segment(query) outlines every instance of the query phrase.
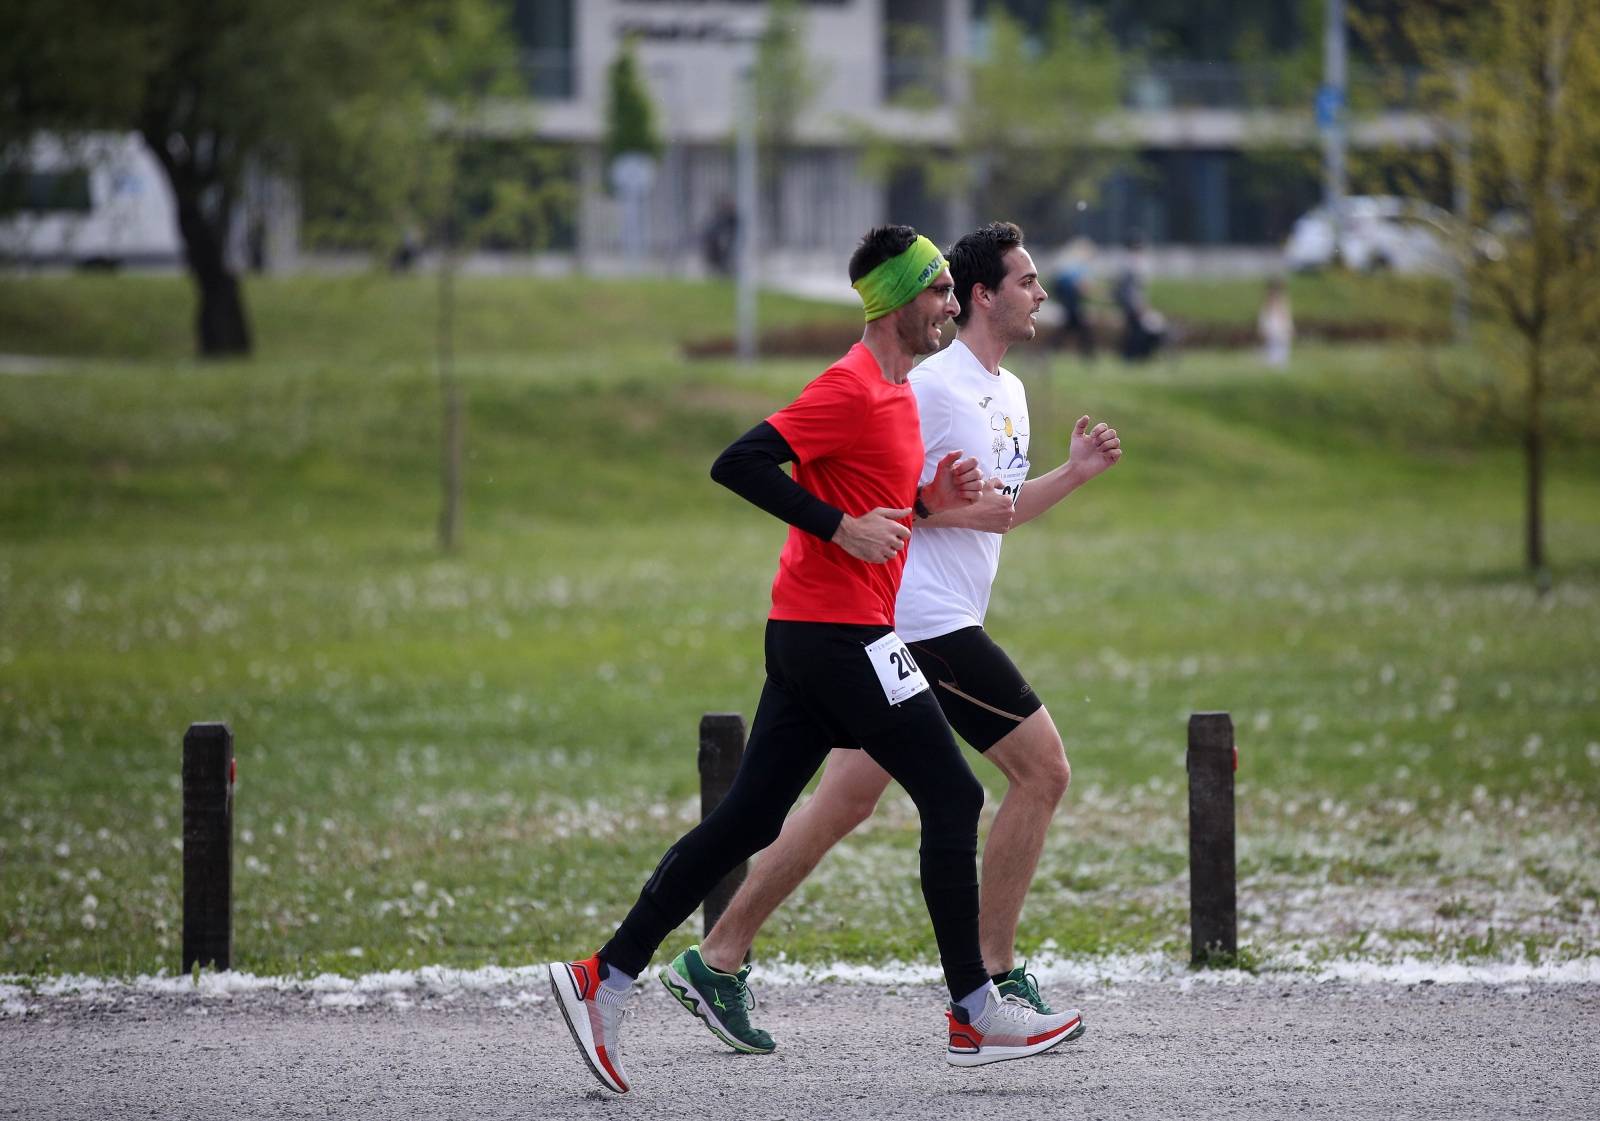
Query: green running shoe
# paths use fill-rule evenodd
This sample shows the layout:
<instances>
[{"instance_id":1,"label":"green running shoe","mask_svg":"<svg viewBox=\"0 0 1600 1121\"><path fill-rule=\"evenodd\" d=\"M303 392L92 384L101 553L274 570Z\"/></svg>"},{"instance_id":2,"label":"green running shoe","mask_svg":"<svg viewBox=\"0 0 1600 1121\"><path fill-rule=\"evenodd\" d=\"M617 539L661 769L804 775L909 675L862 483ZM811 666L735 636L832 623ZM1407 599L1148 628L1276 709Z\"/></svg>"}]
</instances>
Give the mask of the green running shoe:
<instances>
[{"instance_id":1,"label":"green running shoe","mask_svg":"<svg viewBox=\"0 0 1600 1121\"><path fill-rule=\"evenodd\" d=\"M735 976L712 969L705 963L696 944L690 947L658 972L658 977L670 993L688 1010L703 1020L710 1031L729 1046L740 1052L752 1054L768 1054L776 1049L770 1034L751 1026L747 1013L756 1006L755 999L747 984L751 966L747 965Z\"/></svg>"},{"instance_id":2,"label":"green running shoe","mask_svg":"<svg viewBox=\"0 0 1600 1121\"><path fill-rule=\"evenodd\" d=\"M1053 1015L1053 1010L1040 994L1035 977L1025 971L1025 965L1014 968L997 987L1002 997L1009 995L1019 996L1025 1000L1041 1015Z\"/></svg>"}]
</instances>

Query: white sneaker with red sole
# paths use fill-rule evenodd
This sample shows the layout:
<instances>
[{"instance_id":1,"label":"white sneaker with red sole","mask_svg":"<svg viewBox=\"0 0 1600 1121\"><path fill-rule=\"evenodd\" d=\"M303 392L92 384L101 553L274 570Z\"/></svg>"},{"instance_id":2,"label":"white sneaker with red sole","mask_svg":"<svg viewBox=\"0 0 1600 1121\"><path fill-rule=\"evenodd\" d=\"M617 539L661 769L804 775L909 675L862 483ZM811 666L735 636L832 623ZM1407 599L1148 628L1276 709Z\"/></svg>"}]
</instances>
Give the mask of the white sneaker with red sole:
<instances>
[{"instance_id":1,"label":"white sneaker with red sole","mask_svg":"<svg viewBox=\"0 0 1600 1121\"><path fill-rule=\"evenodd\" d=\"M601 984L605 969L597 955L583 961L549 963L548 970L552 989L572 1036L588 1066L602 1085L619 1094L628 1092L630 1087L623 1068L620 1035L627 993L606 988Z\"/></svg>"},{"instance_id":2,"label":"white sneaker with red sole","mask_svg":"<svg viewBox=\"0 0 1600 1121\"><path fill-rule=\"evenodd\" d=\"M959 1006L952 1006L947 1012L949 1031L947 1063L957 1066L976 1066L1037 1055L1084 1034L1082 1015L1075 1009L1047 1015L1037 1012L1027 1000L1017 995L1001 996L991 988L983 1013L968 1022Z\"/></svg>"}]
</instances>

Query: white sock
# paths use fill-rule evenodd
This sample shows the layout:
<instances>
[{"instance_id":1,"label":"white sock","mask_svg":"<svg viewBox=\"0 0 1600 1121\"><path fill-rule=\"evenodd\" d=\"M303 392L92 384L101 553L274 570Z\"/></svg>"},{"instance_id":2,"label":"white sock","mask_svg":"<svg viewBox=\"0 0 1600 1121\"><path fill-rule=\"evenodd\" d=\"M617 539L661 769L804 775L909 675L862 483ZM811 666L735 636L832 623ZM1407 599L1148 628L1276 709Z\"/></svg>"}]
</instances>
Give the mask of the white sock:
<instances>
[{"instance_id":1,"label":"white sock","mask_svg":"<svg viewBox=\"0 0 1600 1121\"><path fill-rule=\"evenodd\" d=\"M997 1001L999 996L996 987L992 981L986 981L983 985L955 1003L967 1013L968 1022L976 1026L979 1018L984 1011L988 1004L989 994L994 993Z\"/></svg>"},{"instance_id":2,"label":"white sock","mask_svg":"<svg viewBox=\"0 0 1600 1121\"><path fill-rule=\"evenodd\" d=\"M602 980L601 986L602 990L610 990L615 993L624 994L628 992L636 978L625 973L615 966L607 963L607 974Z\"/></svg>"}]
</instances>

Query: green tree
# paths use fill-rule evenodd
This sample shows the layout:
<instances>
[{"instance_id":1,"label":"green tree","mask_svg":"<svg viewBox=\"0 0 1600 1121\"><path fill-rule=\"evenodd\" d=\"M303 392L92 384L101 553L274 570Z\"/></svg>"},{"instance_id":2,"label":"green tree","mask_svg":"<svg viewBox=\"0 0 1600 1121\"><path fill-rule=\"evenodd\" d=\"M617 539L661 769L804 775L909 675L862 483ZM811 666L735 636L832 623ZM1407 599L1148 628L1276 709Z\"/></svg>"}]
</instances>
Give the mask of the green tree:
<instances>
[{"instance_id":1,"label":"green tree","mask_svg":"<svg viewBox=\"0 0 1600 1121\"><path fill-rule=\"evenodd\" d=\"M249 353L251 333L240 286L227 249L249 175L276 175L309 191L328 185L336 192L380 179L395 168L412 137L426 130L437 48L460 27L465 0L51 0L0 5L0 64L8 78L0 106L0 144L13 153L35 132L133 131L140 134L172 184L186 263L197 293L197 347L203 357ZM489 0L470 0L485 12L499 9Z\"/></svg>"},{"instance_id":2,"label":"green tree","mask_svg":"<svg viewBox=\"0 0 1600 1121\"><path fill-rule=\"evenodd\" d=\"M756 49L753 80L761 193L767 208L766 225L774 238L781 238L782 177L785 162L795 146L799 125L814 101L822 85L821 63L807 56L805 41L805 13L798 0L772 0Z\"/></svg>"},{"instance_id":3,"label":"green tree","mask_svg":"<svg viewBox=\"0 0 1600 1121\"><path fill-rule=\"evenodd\" d=\"M619 200L621 215L621 239L626 257L637 263L649 247L649 199L655 185L658 157L663 147L655 123L655 108L636 62L634 42L626 39L609 69L605 147L607 189Z\"/></svg>"},{"instance_id":4,"label":"green tree","mask_svg":"<svg viewBox=\"0 0 1600 1121\"><path fill-rule=\"evenodd\" d=\"M1548 448L1560 401L1594 396L1600 388L1600 9L1590 0L1486 0L1455 17L1432 6L1410 13L1404 27L1428 74L1422 93L1435 112L1437 135L1459 153L1457 169L1466 198L1452 235L1459 267L1466 278L1478 351L1488 359L1478 373L1436 378L1441 388L1476 414L1518 433L1525 464L1524 560L1544 588L1548 583L1543 496Z\"/></svg>"},{"instance_id":5,"label":"green tree","mask_svg":"<svg viewBox=\"0 0 1600 1121\"><path fill-rule=\"evenodd\" d=\"M654 104L639 72L634 41L630 39L625 42L608 70L608 93L606 117L605 154L608 165L619 156L635 153L658 159L663 148L656 122Z\"/></svg>"},{"instance_id":6,"label":"green tree","mask_svg":"<svg viewBox=\"0 0 1600 1121\"><path fill-rule=\"evenodd\" d=\"M991 23L990 54L972 67L967 96L958 108L962 141L971 166L981 175L979 187L994 213L1012 212L1025 200L1050 190L1075 198L1088 196L1116 160L1104 129L1118 110L1123 83L1124 58L1098 18L1060 3L1051 8L1043 38L1031 41L1016 22L997 9Z\"/></svg>"},{"instance_id":7,"label":"green tree","mask_svg":"<svg viewBox=\"0 0 1600 1121\"><path fill-rule=\"evenodd\" d=\"M1118 124L1127 55L1118 47L1099 16L1057 0L1049 8L1038 36L997 4L989 6L986 53L971 62L953 85L961 92L955 108L957 127L948 149L907 146L893 139L867 135L867 169L884 177L901 168L917 168L935 193L979 199L986 216L1019 215L1043 197L1064 208L1094 196L1098 185L1124 158L1124 139ZM910 107L930 106L934 91L911 90L906 101ZM904 45L902 53L915 54L915 43Z\"/></svg>"},{"instance_id":8,"label":"green tree","mask_svg":"<svg viewBox=\"0 0 1600 1121\"><path fill-rule=\"evenodd\" d=\"M380 250L420 238L438 257L436 359L442 406L440 545L447 551L460 546L467 409L455 368L455 281L462 254L485 243L539 244L571 203L571 186L553 167L553 153L496 132L496 110L504 98L520 96L504 3L493 0L61 0L0 8L0 60L15 80L0 104L0 142L14 151L36 130L138 130L173 183L187 263L198 294L198 349L203 356L242 355L252 346L243 297L226 249L247 174L270 172L295 184L310 204L307 234Z\"/></svg>"},{"instance_id":9,"label":"green tree","mask_svg":"<svg viewBox=\"0 0 1600 1121\"><path fill-rule=\"evenodd\" d=\"M341 210L346 216L369 217L368 234L379 244L397 228L419 227L437 256L437 301L435 364L440 386L441 418L441 503L436 537L443 552L460 549L464 508L467 402L456 368L455 290L463 255L489 244L536 246L546 242L550 229L574 203L571 181L560 173L555 152L531 142L523 132L503 136L496 126L497 108L522 95L503 6L478 0L431 0L432 14L424 30L425 46L417 79L429 111L426 127L410 129L389 146L387 174L377 176L346 175L340 182L350 185Z\"/></svg>"},{"instance_id":10,"label":"green tree","mask_svg":"<svg viewBox=\"0 0 1600 1121\"><path fill-rule=\"evenodd\" d=\"M553 229L570 215L576 192L558 151L530 140L525 121L506 127L501 110L524 97L504 5L492 0L413 0L426 5L427 15L412 32L413 66L405 102L387 103L370 97L349 110L384 140L345 153L338 166L314 181L318 218L310 224L313 233L385 253L403 239L409 252L431 252L437 289L434 361L440 389L441 504L436 528L439 547L447 553L460 549L464 514L467 400L457 369L456 291L462 258L483 246L528 249L548 243Z\"/></svg>"}]
</instances>

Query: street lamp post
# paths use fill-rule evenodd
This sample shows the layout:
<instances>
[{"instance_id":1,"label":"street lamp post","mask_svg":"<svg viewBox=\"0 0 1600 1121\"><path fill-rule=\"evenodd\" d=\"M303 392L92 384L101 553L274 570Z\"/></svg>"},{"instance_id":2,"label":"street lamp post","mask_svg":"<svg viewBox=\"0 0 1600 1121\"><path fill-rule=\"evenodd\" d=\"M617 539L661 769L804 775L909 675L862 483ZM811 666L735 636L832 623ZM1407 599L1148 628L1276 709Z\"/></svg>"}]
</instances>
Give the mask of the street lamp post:
<instances>
[{"instance_id":1,"label":"street lamp post","mask_svg":"<svg viewBox=\"0 0 1600 1121\"><path fill-rule=\"evenodd\" d=\"M1316 110L1318 127L1322 134L1324 153L1325 203L1329 213L1337 259L1343 232L1343 208L1347 190L1345 113L1347 84L1346 39L1344 0L1326 0L1325 45L1324 58L1325 66L1324 83L1319 91Z\"/></svg>"},{"instance_id":2,"label":"street lamp post","mask_svg":"<svg viewBox=\"0 0 1600 1121\"><path fill-rule=\"evenodd\" d=\"M756 99L754 65L744 67L740 72L736 133L736 203L738 218L735 252L737 333L738 356L741 362L753 362L757 357L757 292L759 199L757 182Z\"/></svg>"}]
</instances>

